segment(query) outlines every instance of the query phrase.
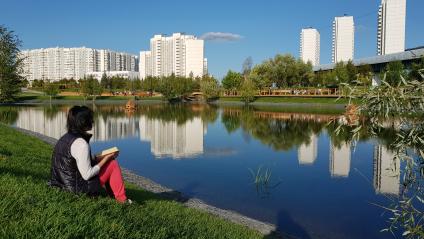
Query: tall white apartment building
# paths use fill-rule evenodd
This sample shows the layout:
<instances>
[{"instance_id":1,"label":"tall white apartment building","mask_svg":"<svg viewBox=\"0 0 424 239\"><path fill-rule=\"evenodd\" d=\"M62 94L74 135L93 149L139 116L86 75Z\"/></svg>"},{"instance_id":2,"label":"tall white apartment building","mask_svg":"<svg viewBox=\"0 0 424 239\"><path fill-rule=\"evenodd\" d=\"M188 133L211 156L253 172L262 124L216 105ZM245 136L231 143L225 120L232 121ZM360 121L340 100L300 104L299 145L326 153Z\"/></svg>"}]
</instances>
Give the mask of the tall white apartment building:
<instances>
[{"instance_id":1,"label":"tall white apartment building","mask_svg":"<svg viewBox=\"0 0 424 239\"><path fill-rule=\"evenodd\" d=\"M341 17L335 17L335 20L333 22L333 33L332 58L332 62L335 63L342 61L345 62L351 60L353 60L354 56L354 21L353 16L343 16Z\"/></svg>"},{"instance_id":2,"label":"tall white apartment building","mask_svg":"<svg viewBox=\"0 0 424 239\"><path fill-rule=\"evenodd\" d=\"M320 63L320 34L317 29L312 28L308 28L306 29L302 29L300 39L300 57L306 64L309 60L311 62L313 66L319 65Z\"/></svg>"},{"instance_id":3,"label":"tall white apartment building","mask_svg":"<svg viewBox=\"0 0 424 239\"><path fill-rule=\"evenodd\" d=\"M110 51L111 50L101 50L83 47L75 48L57 48L46 48L22 51L21 56L24 60L24 75L30 82L36 79L41 80L48 80L57 81L65 78L68 79L82 79L89 72L120 71L138 71L137 56L126 53Z\"/></svg>"},{"instance_id":4,"label":"tall white apartment building","mask_svg":"<svg viewBox=\"0 0 424 239\"><path fill-rule=\"evenodd\" d=\"M172 74L188 77L189 76L203 76L205 71L204 45L204 41L192 35L187 35L180 33L175 33L171 36L157 35L150 39L150 51L140 51L140 78L143 79L149 76L168 76Z\"/></svg>"},{"instance_id":5,"label":"tall white apartment building","mask_svg":"<svg viewBox=\"0 0 424 239\"><path fill-rule=\"evenodd\" d=\"M405 50L405 36L406 0L382 0L379 8L378 19L377 44L377 54L380 55L402 52Z\"/></svg>"}]
</instances>

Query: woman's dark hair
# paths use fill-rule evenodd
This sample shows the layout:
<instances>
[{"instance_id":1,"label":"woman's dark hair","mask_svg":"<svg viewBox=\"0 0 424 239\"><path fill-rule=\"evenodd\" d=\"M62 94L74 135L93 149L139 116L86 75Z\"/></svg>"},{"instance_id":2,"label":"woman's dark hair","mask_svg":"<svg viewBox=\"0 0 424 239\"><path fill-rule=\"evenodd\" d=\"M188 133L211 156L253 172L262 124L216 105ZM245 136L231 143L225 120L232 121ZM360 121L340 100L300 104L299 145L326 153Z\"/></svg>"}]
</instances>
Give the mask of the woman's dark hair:
<instances>
[{"instance_id":1,"label":"woman's dark hair","mask_svg":"<svg viewBox=\"0 0 424 239\"><path fill-rule=\"evenodd\" d=\"M90 130L92 127L94 121L93 118L93 111L89 108L85 106L74 106L69 110L67 118L67 129L69 133L80 134L86 134L86 131Z\"/></svg>"}]
</instances>

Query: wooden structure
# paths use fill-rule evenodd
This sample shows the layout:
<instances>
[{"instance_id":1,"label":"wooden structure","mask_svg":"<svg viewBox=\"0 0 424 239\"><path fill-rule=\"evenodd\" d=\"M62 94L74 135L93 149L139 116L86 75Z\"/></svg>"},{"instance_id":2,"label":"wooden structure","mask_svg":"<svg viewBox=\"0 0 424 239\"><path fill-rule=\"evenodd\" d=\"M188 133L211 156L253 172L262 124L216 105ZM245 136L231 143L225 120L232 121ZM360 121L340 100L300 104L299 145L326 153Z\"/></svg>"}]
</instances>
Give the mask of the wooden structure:
<instances>
[{"instance_id":1,"label":"wooden structure","mask_svg":"<svg viewBox=\"0 0 424 239\"><path fill-rule=\"evenodd\" d=\"M285 97L326 97L337 98L341 96L340 92L338 88L319 88L303 89L299 88L281 89L273 89L269 88L264 90L258 90L255 96L266 97L284 96ZM227 90L223 92L222 96L226 97L239 96L242 94L238 91Z\"/></svg>"}]
</instances>

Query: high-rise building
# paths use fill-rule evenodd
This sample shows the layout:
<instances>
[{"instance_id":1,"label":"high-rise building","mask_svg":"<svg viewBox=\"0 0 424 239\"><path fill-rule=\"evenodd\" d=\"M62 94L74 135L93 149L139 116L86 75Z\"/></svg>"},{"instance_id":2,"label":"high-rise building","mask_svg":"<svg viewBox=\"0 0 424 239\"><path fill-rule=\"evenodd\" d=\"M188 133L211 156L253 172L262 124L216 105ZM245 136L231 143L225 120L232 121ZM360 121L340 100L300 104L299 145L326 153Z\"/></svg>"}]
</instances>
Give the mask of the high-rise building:
<instances>
[{"instance_id":1,"label":"high-rise building","mask_svg":"<svg viewBox=\"0 0 424 239\"><path fill-rule=\"evenodd\" d=\"M313 66L319 65L320 63L320 35L317 29L312 28L308 28L306 29L302 29L301 33L300 42L300 57L306 64L309 60L311 62Z\"/></svg>"},{"instance_id":2,"label":"high-rise building","mask_svg":"<svg viewBox=\"0 0 424 239\"><path fill-rule=\"evenodd\" d=\"M377 54L380 55L402 52L405 50L405 32L406 4L406 0L382 0L379 10L378 17L377 47Z\"/></svg>"},{"instance_id":3,"label":"high-rise building","mask_svg":"<svg viewBox=\"0 0 424 239\"><path fill-rule=\"evenodd\" d=\"M335 20L333 22L333 33L332 58L332 62L335 63L342 61L345 62L351 60L353 60L354 56L354 21L353 16L343 16L341 17L335 17Z\"/></svg>"},{"instance_id":4,"label":"high-rise building","mask_svg":"<svg viewBox=\"0 0 424 239\"><path fill-rule=\"evenodd\" d=\"M140 51L140 78L143 79L148 76L167 76L174 74L177 76L193 76L195 77L204 75L205 70L204 45L204 41L192 35L187 35L180 33L175 33L171 36L157 35L150 39L150 51Z\"/></svg>"},{"instance_id":5,"label":"high-rise building","mask_svg":"<svg viewBox=\"0 0 424 239\"><path fill-rule=\"evenodd\" d=\"M36 79L41 80L48 80L57 81L65 78L70 79L72 78L76 80L81 79L89 72L122 71L138 71L137 56L126 53L110 51L111 50L101 50L83 47L77 48L57 48L46 48L22 51L21 54L24 60L24 75L30 82Z\"/></svg>"}]
</instances>

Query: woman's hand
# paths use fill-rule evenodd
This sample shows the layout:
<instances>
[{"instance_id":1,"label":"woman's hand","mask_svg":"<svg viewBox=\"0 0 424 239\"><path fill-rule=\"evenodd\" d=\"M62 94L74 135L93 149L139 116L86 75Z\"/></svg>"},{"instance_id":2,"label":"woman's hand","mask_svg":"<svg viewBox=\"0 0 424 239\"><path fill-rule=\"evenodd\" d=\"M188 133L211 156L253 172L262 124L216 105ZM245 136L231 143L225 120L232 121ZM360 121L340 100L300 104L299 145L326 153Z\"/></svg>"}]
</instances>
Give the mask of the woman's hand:
<instances>
[{"instance_id":1,"label":"woman's hand","mask_svg":"<svg viewBox=\"0 0 424 239\"><path fill-rule=\"evenodd\" d=\"M113 153L102 156L100 158L98 157L95 158L98 159L99 163L96 165L99 165L100 168L106 163L110 160L113 159L115 159L118 155L120 153L116 152L118 153Z\"/></svg>"}]
</instances>

